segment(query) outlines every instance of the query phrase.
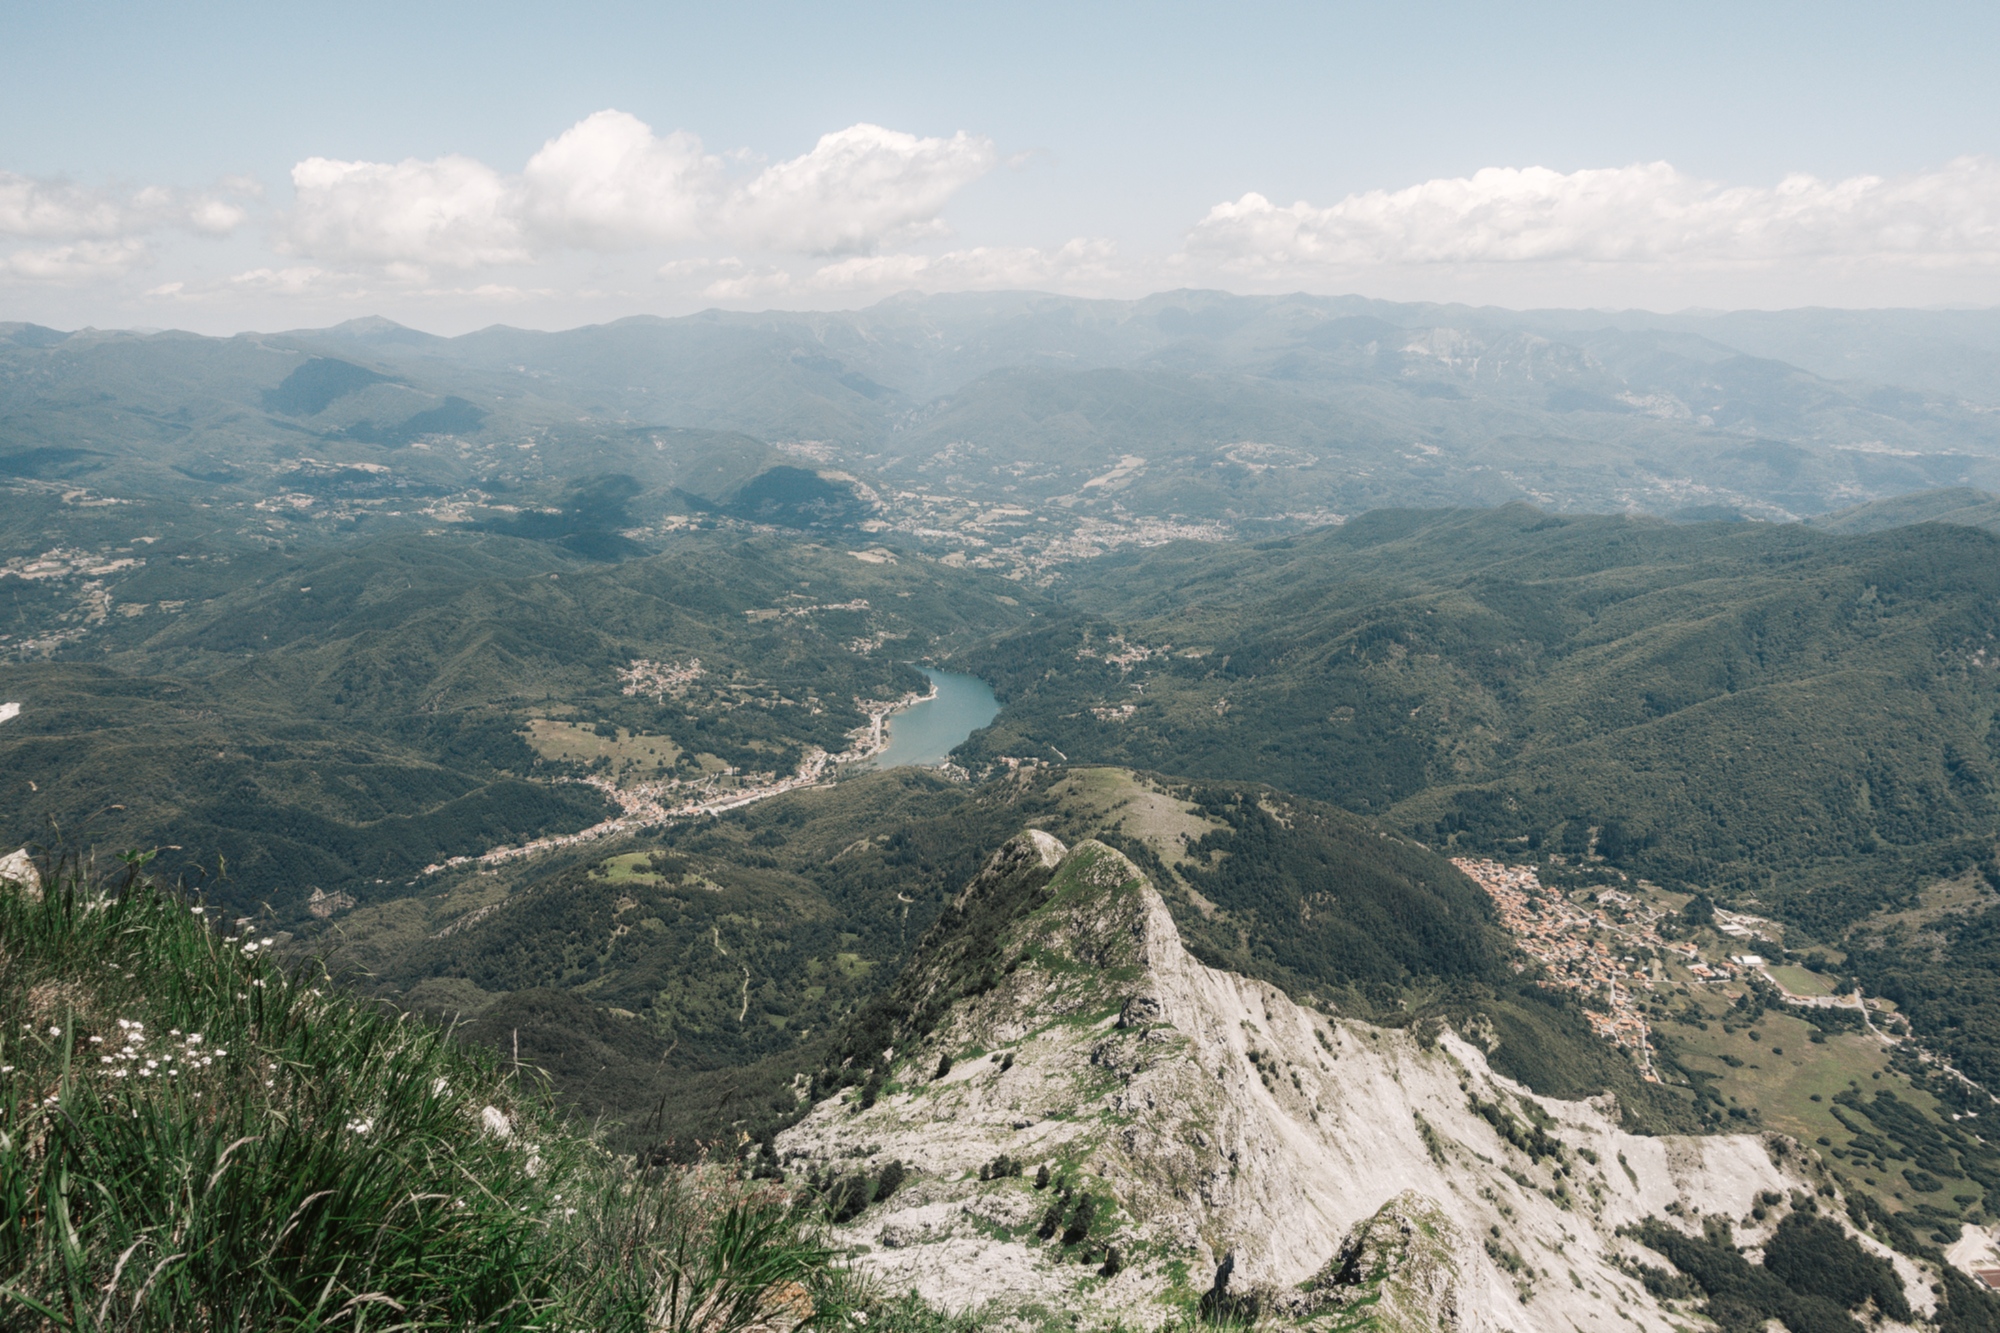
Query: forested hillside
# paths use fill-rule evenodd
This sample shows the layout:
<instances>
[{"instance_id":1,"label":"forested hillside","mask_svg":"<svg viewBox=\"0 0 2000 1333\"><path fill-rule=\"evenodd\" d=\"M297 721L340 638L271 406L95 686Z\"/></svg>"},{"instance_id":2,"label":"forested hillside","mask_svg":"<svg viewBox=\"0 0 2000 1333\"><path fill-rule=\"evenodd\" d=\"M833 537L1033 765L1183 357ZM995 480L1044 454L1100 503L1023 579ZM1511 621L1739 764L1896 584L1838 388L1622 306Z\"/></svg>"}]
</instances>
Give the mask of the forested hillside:
<instances>
[{"instance_id":1,"label":"forested hillside","mask_svg":"<svg viewBox=\"0 0 2000 1333\"><path fill-rule=\"evenodd\" d=\"M1995 710L2000 540L1983 532L1936 524L1843 539L1796 527L1549 516L1523 507L1481 512L1379 513L1322 533L1257 547L1180 549L1098 561L1070 595L1071 617L1045 619L999 640L976 658L1008 703L1001 720L975 742L978 755L1039 754L1221 777L1253 777L1383 816L1432 843L1491 851L1594 853L1621 867L1761 900L1834 932L1905 891L1907 877L1982 862L2000 809L1990 722Z\"/></svg>"},{"instance_id":2,"label":"forested hillside","mask_svg":"<svg viewBox=\"0 0 2000 1333\"><path fill-rule=\"evenodd\" d=\"M616 811L599 791L546 778L605 775L689 783L726 771L791 773L807 749L842 750L868 719L858 704L925 688L909 661L1025 620L1011 585L924 561L856 560L847 550L684 533L657 556L620 563L590 562L555 544L447 531L302 549L247 547L201 535L131 542L104 556L78 557L86 567L71 579L0 579L20 621L65 588L93 582L111 613L92 622L88 653L0 666L0 695L21 705L0 735L1 835L16 843L56 837L167 850L162 864L176 872L226 874L211 891L238 910L270 902L291 925L314 891L363 901L402 890L426 864L593 824ZM90 580L88 562L121 566Z\"/></svg>"}]
</instances>

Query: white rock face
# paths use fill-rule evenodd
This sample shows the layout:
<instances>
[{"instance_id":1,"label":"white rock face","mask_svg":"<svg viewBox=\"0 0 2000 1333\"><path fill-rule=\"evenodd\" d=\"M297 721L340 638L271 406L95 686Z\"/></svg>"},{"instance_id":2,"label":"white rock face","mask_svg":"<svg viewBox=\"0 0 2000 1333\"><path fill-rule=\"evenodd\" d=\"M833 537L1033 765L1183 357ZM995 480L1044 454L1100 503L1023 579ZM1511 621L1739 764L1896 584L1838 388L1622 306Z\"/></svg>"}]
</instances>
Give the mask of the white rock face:
<instances>
[{"instance_id":1,"label":"white rock face","mask_svg":"<svg viewBox=\"0 0 2000 1333\"><path fill-rule=\"evenodd\" d=\"M1039 832L1014 841L959 901L962 907L1033 874L1050 876L1034 904L1000 934L1001 969L896 1060L877 1101L863 1110L857 1088L836 1094L778 1140L790 1173L874 1171L898 1158L914 1173L900 1191L848 1224L862 1267L889 1284L958 1310L1037 1303L1095 1319L1155 1324L1209 1287L1223 1258L1234 1256L1229 1293L1261 1293L1266 1307L1397 1226L1416 1260L1381 1289L1380 1326L1512 1330L1686 1327L1615 1262L1626 1256L1665 1268L1662 1258L1615 1234L1620 1226L1669 1212L1691 1231L1714 1214L1729 1218L1746 1245L1777 1223L1748 1218L1759 1194L1813 1195L1827 1180L1812 1153L1782 1136L1645 1137L1620 1130L1615 1103L1545 1099L1491 1071L1481 1048L1447 1031L1433 1041L1304 1009L1270 985L1206 967L1186 953L1166 906L1129 860L1095 841L1069 851ZM1071 1245L1035 1234L1062 1181L1101 1202L1090 1236ZM981 1181L981 1170L1004 1154L1024 1173ZM1122 1270L1099 1277L1109 1246L1118 1247ZM1032 1177L1046 1163L1058 1179L1038 1192ZM1911 1303L1929 1307L1929 1293L1912 1280ZM942 1054L954 1058L949 1074L932 1079Z\"/></svg>"},{"instance_id":2,"label":"white rock face","mask_svg":"<svg viewBox=\"0 0 2000 1333\"><path fill-rule=\"evenodd\" d=\"M0 882L18 885L23 895L31 901L37 901L41 898L42 888L41 878L26 849L22 848L0 859Z\"/></svg>"}]
</instances>

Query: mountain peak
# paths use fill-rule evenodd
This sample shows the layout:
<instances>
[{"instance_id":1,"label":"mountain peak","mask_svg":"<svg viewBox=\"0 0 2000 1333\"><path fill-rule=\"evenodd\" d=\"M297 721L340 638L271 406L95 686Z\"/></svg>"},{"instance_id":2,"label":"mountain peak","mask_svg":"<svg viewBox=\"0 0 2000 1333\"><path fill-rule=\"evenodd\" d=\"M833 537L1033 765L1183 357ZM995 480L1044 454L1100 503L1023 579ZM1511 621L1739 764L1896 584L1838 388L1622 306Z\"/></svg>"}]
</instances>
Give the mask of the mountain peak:
<instances>
[{"instance_id":1,"label":"mountain peak","mask_svg":"<svg viewBox=\"0 0 2000 1333\"><path fill-rule=\"evenodd\" d=\"M1094 839L1069 847L1033 829L1007 842L941 916L894 995L904 1014L890 1041L877 1029L868 1081L823 1100L776 1145L785 1169L830 1183L859 1169L844 1197L896 1161L910 1182L846 1223L872 1245L860 1262L889 1284L957 1309L1061 1303L1109 1320L1160 1318L1162 1301L1307 1316L1370 1311L1387 1326L1537 1329L1592 1318L1606 1300L1621 1301L1644 1328L1669 1328L1671 1316L1624 1270L1637 1250L1618 1230L1652 1216L1746 1215L1759 1198L1810 1199L1825 1182L1824 1169L1784 1136L1647 1137L1622 1131L1611 1098L1575 1103L1539 1096L1490 1070L1481 1047L1435 1025L1383 1028L1299 1005L1274 985L1203 965L1186 951L1165 901L1129 857Z\"/></svg>"},{"instance_id":2,"label":"mountain peak","mask_svg":"<svg viewBox=\"0 0 2000 1333\"><path fill-rule=\"evenodd\" d=\"M407 327L383 316L362 316L320 330L300 331L322 337L328 337L372 344L416 346L443 341L435 335Z\"/></svg>"}]
</instances>

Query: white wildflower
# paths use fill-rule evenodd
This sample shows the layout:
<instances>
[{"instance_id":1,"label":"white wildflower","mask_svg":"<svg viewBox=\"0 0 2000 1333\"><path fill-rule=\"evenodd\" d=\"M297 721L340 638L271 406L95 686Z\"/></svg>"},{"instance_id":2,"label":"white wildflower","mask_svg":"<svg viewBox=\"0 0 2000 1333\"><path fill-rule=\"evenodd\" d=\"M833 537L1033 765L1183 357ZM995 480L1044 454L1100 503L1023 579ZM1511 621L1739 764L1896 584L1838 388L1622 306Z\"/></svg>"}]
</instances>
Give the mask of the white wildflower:
<instances>
[{"instance_id":1,"label":"white wildflower","mask_svg":"<svg viewBox=\"0 0 2000 1333\"><path fill-rule=\"evenodd\" d=\"M90 1044L96 1045L102 1043L102 1036L92 1035L89 1039Z\"/></svg>"},{"instance_id":2,"label":"white wildflower","mask_svg":"<svg viewBox=\"0 0 2000 1333\"><path fill-rule=\"evenodd\" d=\"M507 1114L495 1107L489 1105L482 1108L480 1115L482 1128L485 1132L503 1140L510 1138L512 1133L512 1126Z\"/></svg>"},{"instance_id":3,"label":"white wildflower","mask_svg":"<svg viewBox=\"0 0 2000 1333\"><path fill-rule=\"evenodd\" d=\"M52 1037L61 1037L61 1028L52 1024L48 1030L48 1035Z\"/></svg>"}]
</instances>

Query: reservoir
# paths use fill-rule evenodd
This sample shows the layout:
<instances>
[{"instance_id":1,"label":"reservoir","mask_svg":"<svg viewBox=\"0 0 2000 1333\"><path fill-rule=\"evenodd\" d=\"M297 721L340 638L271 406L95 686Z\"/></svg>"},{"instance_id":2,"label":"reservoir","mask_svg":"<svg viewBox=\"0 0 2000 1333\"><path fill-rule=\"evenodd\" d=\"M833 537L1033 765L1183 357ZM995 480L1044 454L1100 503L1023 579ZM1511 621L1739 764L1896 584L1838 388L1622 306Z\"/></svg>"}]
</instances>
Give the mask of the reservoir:
<instances>
[{"instance_id":1,"label":"reservoir","mask_svg":"<svg viewBox=\"0 0 2000 1333\"><path fill-rule=\"evenodd\" d=\"M990 685L974 676L922 668L937 690L936 697L897 713L888 720L888 747L872 761L872 766L885 769L905 765L934 765L944 763L950 751L976 730L989 724L1001 709Z\"/></svg>"}]
</instances>

